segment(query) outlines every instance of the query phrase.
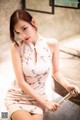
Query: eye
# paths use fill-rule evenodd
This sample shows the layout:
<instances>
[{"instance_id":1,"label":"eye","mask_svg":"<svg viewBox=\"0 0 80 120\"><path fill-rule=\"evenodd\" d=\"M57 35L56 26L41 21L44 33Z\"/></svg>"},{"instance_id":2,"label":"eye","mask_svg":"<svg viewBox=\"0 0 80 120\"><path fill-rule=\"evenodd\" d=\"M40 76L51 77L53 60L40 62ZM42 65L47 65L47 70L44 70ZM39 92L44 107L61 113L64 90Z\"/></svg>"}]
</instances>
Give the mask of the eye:
<instances>
[{"instance_id":1,"label":"eye","mask_svg":"<svg viewBox=\"0 0 80 120\"><path fill-rule=\"evenodd\" d=\"M28 27L24 27L23 29L24 31L27 30Z\"/></svg>"},{"instance_id":2,"label":"eye","mask_svg":"<svg viewBox=\"0 0 80 120\"><path fill-rule=\"evenodd\" d=\"M19 35L21 33L18 32L15 34Z\"/></svg>"},{"instance_id":3,"label":"eye","mask_svg":"<svg viewBox=\"0 0 80 120\"><path fill-rule=\"evenodd\" d=\"M20 33L15 31L16 35L19 35Z\"/></svg>"}]
</instances>

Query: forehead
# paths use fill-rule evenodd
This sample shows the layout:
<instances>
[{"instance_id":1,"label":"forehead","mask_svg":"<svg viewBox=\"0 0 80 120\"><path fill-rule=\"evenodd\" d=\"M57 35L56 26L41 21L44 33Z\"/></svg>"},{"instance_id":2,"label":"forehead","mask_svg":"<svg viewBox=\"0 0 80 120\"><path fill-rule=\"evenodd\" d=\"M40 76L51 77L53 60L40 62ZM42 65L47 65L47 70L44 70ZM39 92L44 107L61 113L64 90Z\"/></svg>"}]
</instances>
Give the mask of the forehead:
<instances>
[{"instance_id":1,"label":"forehead","mask_svg":"<svg viewBox=\"0 0 80 120\"><path fill-rule=\"evenodd\" d=\"M29 23L25 21L21 20L20 20L15 24L14 29L15 30L21 29L23 26L29 26Z\"/></svg>"}]
</instances>

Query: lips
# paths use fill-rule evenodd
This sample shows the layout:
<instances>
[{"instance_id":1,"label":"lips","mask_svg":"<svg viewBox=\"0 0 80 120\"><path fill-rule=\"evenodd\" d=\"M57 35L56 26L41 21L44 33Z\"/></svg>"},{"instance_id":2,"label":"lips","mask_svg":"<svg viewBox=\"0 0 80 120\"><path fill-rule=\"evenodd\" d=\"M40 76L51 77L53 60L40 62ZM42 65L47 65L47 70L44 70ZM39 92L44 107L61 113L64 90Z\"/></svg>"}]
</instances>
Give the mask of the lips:
<instances>
[{"instance_id":1,"label":"lips","mask_svg":"<svg viewBox=\"0 0 80 120\"><path fill-rule=\"evenodd\" d=\"M24 39L27 40L25 41L29 40L30 37Z\"/></svg>"}]
</instances>

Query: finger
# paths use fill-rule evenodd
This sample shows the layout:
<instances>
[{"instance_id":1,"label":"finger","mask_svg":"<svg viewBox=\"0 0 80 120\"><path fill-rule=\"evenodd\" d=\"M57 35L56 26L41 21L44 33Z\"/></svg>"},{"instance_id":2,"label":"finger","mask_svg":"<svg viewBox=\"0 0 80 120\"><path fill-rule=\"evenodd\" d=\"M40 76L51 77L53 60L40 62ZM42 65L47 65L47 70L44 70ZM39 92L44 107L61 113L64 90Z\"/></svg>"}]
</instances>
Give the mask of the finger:
<instances>
[{"instance_id":1,"label":"finger","mask_svg":"<svg viewBox=\"0 0 80 120\"><path fill-rule=\"evenodd\" d=\"M71 91L72 96L75 97L78 95L78 90L76 90L76 87L75 89Z\"/></svg>"},{"instance_id":2,"label":"finger","mask_svg":"<svg viewBox=\"0 0 80 120\"><path fill-rule=\"evenodd\" d=\"M75 92L77 95L80 94L80 90L77 86L75 89Z\"/></svg>"},{"instance_id":3,"label":"finger","mask_svg":"<svg viewBox=\"0 0 80 120\"><path fill-rule=\"evenodd\" d=\"M58 108L58 106L56 104L53 106L54 110L57 110Z\"/></svg>"},{"instance_id":4,"label":"finger","mask_svg":"<svg viewBox=\"0 0 80 120\"><path fill-rule=\"evenodd\" d=\"M60 104L59 103L55 103L54 105L54 101L52 104L53 106L60 107Z\"/></svg>"},{"instance_id":5,"label":"finger","mask_svg":"<svg viewBox=\"0 0 80 120\"><path fill-rule=\"evenodd\" d=\"M53 107L52 110L54 112L59 109L57 107Z\"/></svg>"},{"instance_id":6,"label":"finger","mask_svg":"<svg viewBox=\"0 0 80 120\"><path fill-rule=\"evenodd\" d=\"M57 102L56 107L60 107L60 103L59 105Z\"/></svg>"},{"instance_id":7,"label":"finger","mask_svg":"<svg viewBox=\"0 0 80 120\"><path fill-rule=\"evenodd\" d=\"M74 86L74 91L76 94L80 94L80 88L76 86Z\"/></svg>"}]
</instances>

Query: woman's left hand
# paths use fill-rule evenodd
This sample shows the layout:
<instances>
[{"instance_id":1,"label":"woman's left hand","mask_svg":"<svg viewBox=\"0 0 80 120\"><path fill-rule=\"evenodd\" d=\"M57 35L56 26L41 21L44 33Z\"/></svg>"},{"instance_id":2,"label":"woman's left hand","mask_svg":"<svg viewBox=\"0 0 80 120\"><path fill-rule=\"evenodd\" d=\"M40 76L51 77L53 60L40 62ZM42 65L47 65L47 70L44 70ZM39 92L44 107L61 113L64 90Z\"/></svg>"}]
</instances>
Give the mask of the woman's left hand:
<instances>
[{"instance_id":1,"label":"woman's left hand","mask_svg":"<svg viewBox=\"0 0 80 120\"><path fill-rule=\"evenodd\" d=\"M71 90L75 90L74 91L72 94L72 96L76 97L79 93L80 95L80 90L78 86L69 84L67 87L67 91L70 92Z\"/></svg>"}]
</instances>

